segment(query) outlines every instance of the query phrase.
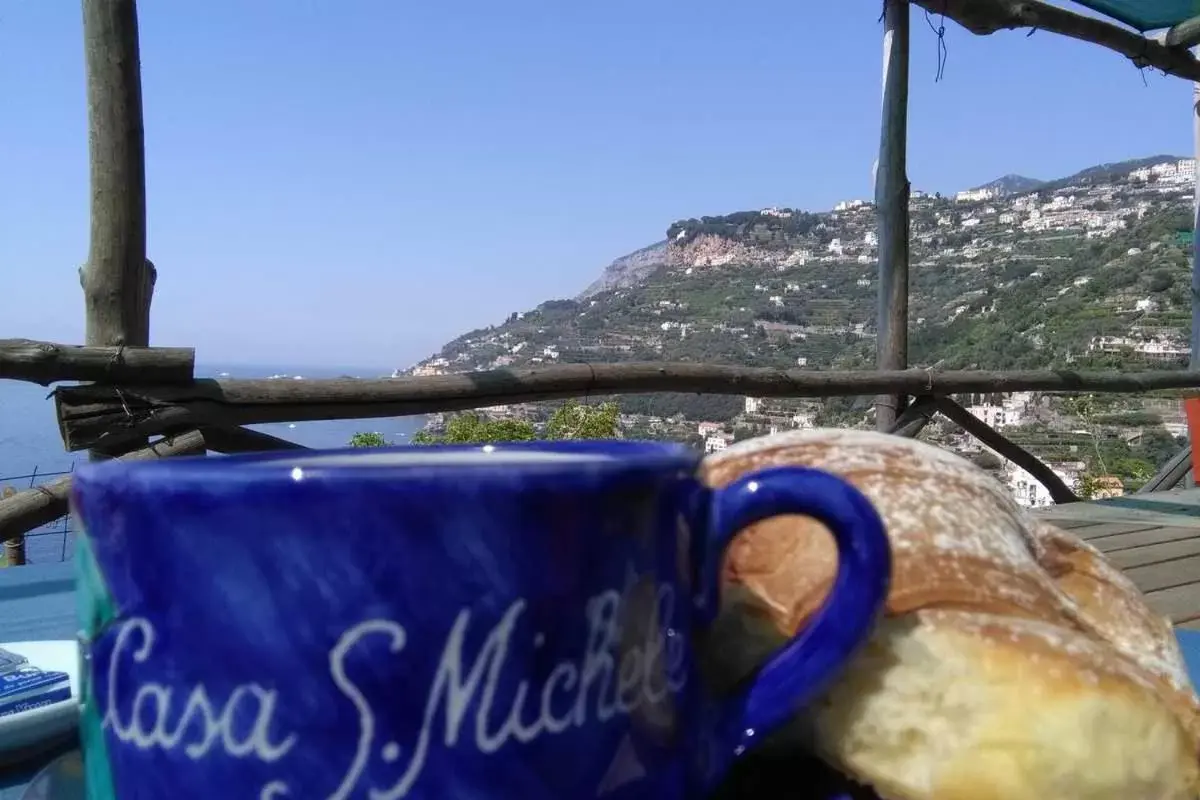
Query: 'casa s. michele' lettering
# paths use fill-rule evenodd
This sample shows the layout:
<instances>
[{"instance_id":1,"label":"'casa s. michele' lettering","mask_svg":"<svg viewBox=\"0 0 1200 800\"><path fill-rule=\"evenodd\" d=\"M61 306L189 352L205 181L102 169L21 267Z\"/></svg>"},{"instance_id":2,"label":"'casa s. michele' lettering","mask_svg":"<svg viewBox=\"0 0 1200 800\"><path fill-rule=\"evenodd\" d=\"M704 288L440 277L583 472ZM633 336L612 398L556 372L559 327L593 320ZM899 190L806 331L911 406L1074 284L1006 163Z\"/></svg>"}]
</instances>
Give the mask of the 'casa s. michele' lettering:
<instances>
[{"instance_id":1,"label":"'casa s. michele' lettering","mask_svg":"<svg viewBox=\"0 0 1200 800\"><path fill-rule=\"evenodd\" d=\"M387 717L387 697L373 698L352 678L354 663L365 663L367 646L375 659L400 658L415 645L402 624L388 619L365 620L346 629L327 655L331 688L354 709L358 729L348 736L355 742L354 752L336 787L318 789L331 800L345 800L367 790L372 800L401 800L420 782L431 747L466 747L486 755L579 728L669 704L687 681L684 636L665 628L675 616L673 587L662 585L655 587L655 608L635 609L661 622L647 626L643 638L632 641L622 626L624 595L618 590L603 591L586 602L584 652L554 663L535 684L514 669L524 655L545 645L542 635L522 624L526 601L514 601L471 653L467 641L480 641L470 608L459 611L446 635L432 679L425 692L422 716L412 741L392 741L394 726ZM182 686L138 680L139 672L154 673L155 628L148 618L130 618L120 624L107 664L107 698L103 698L103 728L122 746L179 753L194 761L212 758L253 759L276 767L278 776L260 790L260 798L289 797L287 757L303 757L302 735L281 726L277 709L288 701L262 676L234 687L225 697L215 697L206 685ZM389 785L364 785L380 780L379 772L388 775ZM382 762L388 769L372 770L369 765Z\"/></svg>"}]
</instances>

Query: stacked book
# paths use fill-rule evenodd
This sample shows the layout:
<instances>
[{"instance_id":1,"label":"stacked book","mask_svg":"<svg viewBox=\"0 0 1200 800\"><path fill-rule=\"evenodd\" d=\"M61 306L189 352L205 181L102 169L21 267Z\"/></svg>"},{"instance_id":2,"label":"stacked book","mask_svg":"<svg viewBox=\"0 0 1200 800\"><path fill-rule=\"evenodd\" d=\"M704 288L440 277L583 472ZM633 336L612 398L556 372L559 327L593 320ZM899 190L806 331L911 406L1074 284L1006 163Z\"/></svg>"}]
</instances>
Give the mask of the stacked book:
<instances>
[{"instance_id":1,"label":"stacked book","mask_svg":"<svg viewBox=\"0 0 1200 800\"><path fill-rule=\"evenodd\" d=\"M30 664L24 656L0 648L0 718L71 699L70 677L65 672L47 671Z\"/></svg>"}]
</instances>

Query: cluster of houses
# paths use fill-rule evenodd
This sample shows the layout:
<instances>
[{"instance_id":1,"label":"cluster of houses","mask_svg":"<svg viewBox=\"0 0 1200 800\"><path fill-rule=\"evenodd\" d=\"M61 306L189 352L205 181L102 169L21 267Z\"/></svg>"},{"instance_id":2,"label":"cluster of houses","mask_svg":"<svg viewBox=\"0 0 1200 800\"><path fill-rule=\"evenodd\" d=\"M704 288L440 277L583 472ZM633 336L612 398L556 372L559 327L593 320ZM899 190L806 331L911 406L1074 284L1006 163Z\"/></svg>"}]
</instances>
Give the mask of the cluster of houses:
<instances>
[{"instance_id":1,"label":"cluster of houses","mask_svg":"<svg viewBox=\"0 0 1200 800\"><path fill-rule=\"evenodd\" d=\"M752 432L756 435L774 434L786 430L810 429L816 426L816 420L820 406L813 400L746 397L742 414L730 423L702 421L697 424L696 432L702 441L705 453L721 452L735 441L734 430L738 428Z\"/></svg>"},{"instance_id":2,"label":"cluster of houses","mask_svg":"<svg viewBox=\"0 0 1200 800\"><path fill-rule=\"evenodd\" d=\"M717 453L731 446L739 436L748 437L815 428L820 407L818 401L803 399L745 397L742 413L730 421L691 421L622 413L620 424L623 430L643 430L659 437L698 440L706 454ZM1046 405L1031 391L1002 394L992 402L967 406L968 413L1000 432L1047 420ZM992 475L1005 485L1018 504L1031 508L1053 505L1053 499L1044 485L1024 469L997 456L992 466ZM1086 481L1091 498L1113 497L1125 493L1121 479L1115 476L1089 474L1086 462L1080 458L1047 461L1052 471L1068 486L1080 491ZM975 439L955 428L950 433L933 431L926 438L967 458L976 458L987 449ZM534 404L510 404L479 410L493 419L538 419L539 411ZM1181 410L1168 400L1153 409L1160 415L1167 430L1174 435L1182 435L1186 427ZM1078 419L1059 420L1071 434L1080 434ZM431 415L427 424L432 429L440 429L445 423L444 415Z\"/></svg>"},{"instance_id":3,"label":"cluster of houses","mask_svg":"<svg viewBox=\"0 0 1200 800\"><path fill-rule=\"evenodd\" d=\"M1015 392L1002 395L999 402L971 405L966 408L973 416L998 430L1010 429L1045 421L1047 417L1044 405L1039 404L1037 396L1029 392ZM1068 486L1080 491L1086 478L1090 498L1097 499L1122 495L1125 489L1120 478L1112 475L1088 475L1086 462L1076 459L1048 462L1047 466ZM1047 489L1027 471L1004 459L996 475L1007 487L1019 504L1034 508L1052 505L1053 501ZM1178 436L1186 434L1186 423L1181 405L1178 401L1162 400L1156 404L1154 411L1162 420L1162 425L1171 435ZM962 434L942 443L964 455L977 454L985 448L972 437ZM1071 435L1096 435L1095 431L1088 431L1081 420L1068 417L1057 421Z\"/></svg>"},{"instance_id":4,"label":"cluster of houses","mask_svg":"<svg viewBox=\"0 0 1200 800\"><path fill-rule=\"evenodd\" d=\"M813 401L747 397L742 414L730 422L701 421L695 424L695 433L703 443L705 453L720 452L734 443L736 429L745 435L765 435L787 430L800 430L816 427L818 407ZM967 407L968 412L991 427L1000 430L1017 428L1053 418L1054 414L1031 391L1001 394L994 402L973 404ZM1087 493L1094 499L1118 496L1124 493L1123 481L1117 476L1089 474L1087 462L1079 458L1046 462L1052 471L1069 487L1082 492L1085 482ZM1029 472L996 455L993 474L1009 491L1019 505L1031 508L1045 507L1054 503L1047 488ZM987 449L977 440L955 428L951 433L934 433L926 438L967 458L976 458ZM1164 417L1164 425L1172 435L1182 435L1186 426L1181 410L1168 403L1154 410ZM1057 420L1056 428L1075 436L1089 433L1080 429L1080 420L1066 418Z\"/></svg>"},{"instance_id":5,"label":"cluster of houses","mask_svg":"<svg viewBox=\"0 0 1200 800\"><path fill-rule=\"evenodd\" d=\"M1089 344L1089 351L1094 352L1118 354L1131 353L1144 360L1157 362L1186 363L1190 358L1191 349L1189 343L1183 340L1181 331L1168 334L1159 333L1146 336L1094 336Z\"/></svg>"}]
</instances>

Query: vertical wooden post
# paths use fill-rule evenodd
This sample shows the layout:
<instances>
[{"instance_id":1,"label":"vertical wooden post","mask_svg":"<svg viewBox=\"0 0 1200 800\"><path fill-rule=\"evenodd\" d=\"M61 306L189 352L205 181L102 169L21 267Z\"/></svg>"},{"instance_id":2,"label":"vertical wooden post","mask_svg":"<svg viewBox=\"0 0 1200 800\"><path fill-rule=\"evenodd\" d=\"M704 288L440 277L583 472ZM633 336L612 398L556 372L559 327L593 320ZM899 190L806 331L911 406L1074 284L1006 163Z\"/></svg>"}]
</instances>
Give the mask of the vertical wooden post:
<instances>
[{"instance_id":1,"label":"vertical wooden post","mask_svg":"<svg viewBox=\"0 0 1200 800\"><path fill-rule=\"evenodd\" d=\"M86 344L109 346L144 346L149 344L149 312L156 276L154 267L146 258L146 218L144 136L136 0L82 0L85 48L89 131L91 227L88 261L79 271L86 309ZM92 458L102 458L112 454L93 451Z\"/></svg>"},{"instance_id":2,"label":"vertical wooden post","mask_svg":"<svg viewBox=\"0 0 1200 800\"><path fill-rule=\"evenodd\" d=\"M910 10L908 0L886 0L883 57L883 90L880 144L875 179L875 200L878 218L878 273L877 368L889 370L906 368L908 356L908 312L909 186L906 169ZM882 395L875 402L877 429L890 430L903 408L905 397Z\"/></svg>"}]
</instances>

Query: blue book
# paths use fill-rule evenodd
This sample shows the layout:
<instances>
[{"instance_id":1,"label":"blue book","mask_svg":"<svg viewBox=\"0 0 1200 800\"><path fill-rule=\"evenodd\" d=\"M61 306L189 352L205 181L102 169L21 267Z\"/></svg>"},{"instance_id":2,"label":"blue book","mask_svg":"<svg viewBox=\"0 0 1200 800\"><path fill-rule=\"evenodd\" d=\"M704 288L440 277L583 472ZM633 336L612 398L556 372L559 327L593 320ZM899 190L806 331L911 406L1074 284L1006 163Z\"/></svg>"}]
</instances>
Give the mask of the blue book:
<instances>
[{"instance_id":1,"label":"blue book","mask_svg":"<svg viewBox=\"0 0 1200 800\"><path fill-rule=\"evenodd\" d=\"M0 717L1 717L68 700L72 697L69 676L65 672L45 671L29 665L0 675Z\"/></svg>"}]
</instances>

